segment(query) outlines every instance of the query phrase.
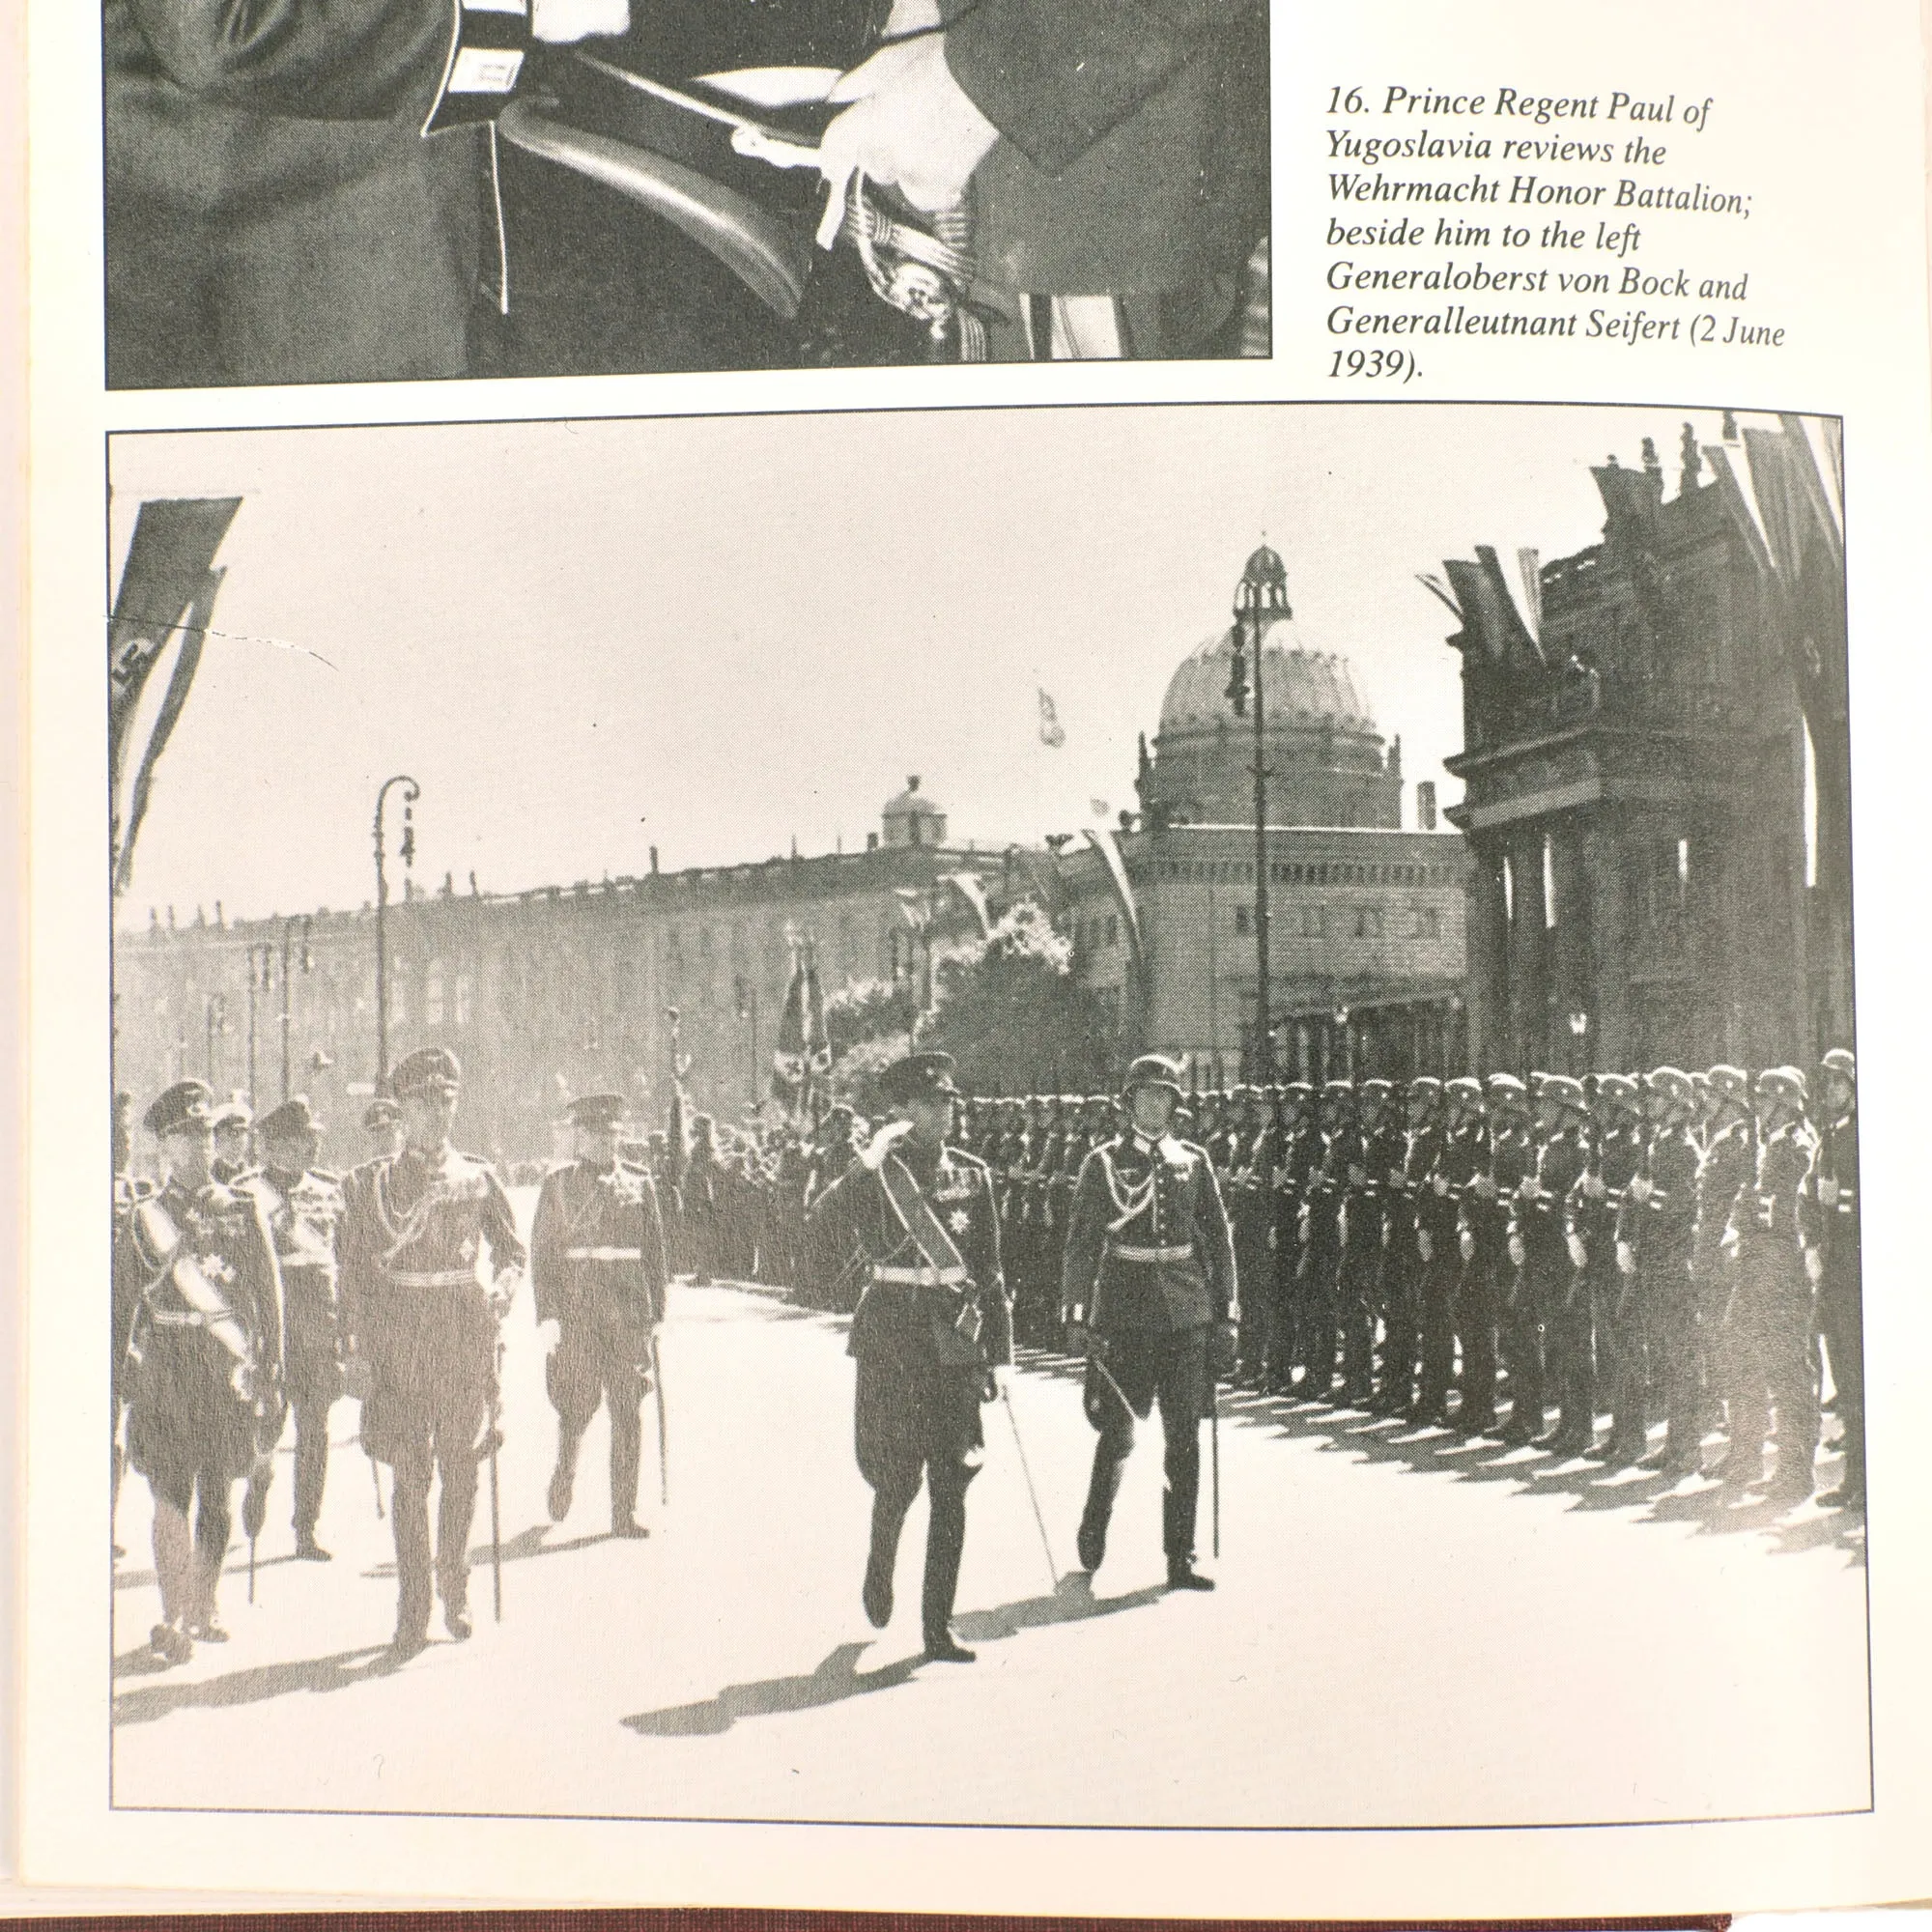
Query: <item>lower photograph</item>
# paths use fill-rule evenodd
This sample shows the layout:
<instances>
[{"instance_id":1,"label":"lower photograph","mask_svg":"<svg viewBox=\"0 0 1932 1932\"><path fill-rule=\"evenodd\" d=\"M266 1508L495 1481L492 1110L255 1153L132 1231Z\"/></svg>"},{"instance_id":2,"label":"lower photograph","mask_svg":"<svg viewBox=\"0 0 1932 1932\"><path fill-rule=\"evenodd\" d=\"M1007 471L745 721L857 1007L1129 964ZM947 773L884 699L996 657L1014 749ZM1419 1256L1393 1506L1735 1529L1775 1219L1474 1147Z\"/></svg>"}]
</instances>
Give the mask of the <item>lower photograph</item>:
<instances>
[{"instance_id":1,"label":"lower photograph","mask_svg":"<svg viewBox=\"0 0 1932 1932\"><path fill-rule=\"evenodd\" d=\"M1621 1824L1812 1816L1871 1808L1843 444L1836 421L1747 408L1352 404L995 410L127 434L110 439L107 675L114 1149L111 1308L111 1787L120 1809L1255 1831Z\"/></svg>"}]
</instances>

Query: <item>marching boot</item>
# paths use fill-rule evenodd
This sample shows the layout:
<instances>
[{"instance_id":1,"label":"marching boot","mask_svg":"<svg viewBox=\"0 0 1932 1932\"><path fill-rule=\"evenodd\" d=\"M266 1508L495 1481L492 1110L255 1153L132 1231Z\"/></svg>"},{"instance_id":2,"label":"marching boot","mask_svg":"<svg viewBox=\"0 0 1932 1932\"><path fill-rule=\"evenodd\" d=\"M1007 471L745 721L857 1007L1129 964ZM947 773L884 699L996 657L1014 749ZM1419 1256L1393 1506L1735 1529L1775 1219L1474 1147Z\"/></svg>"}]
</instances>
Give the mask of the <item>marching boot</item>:
<instances>
[{"instance_id":1,"label":"marching boot","mask_svg":"<svg viewBox=\"0 0 1932 1932\"><path fill-rule=\"evenodd\" d=\"M556 1463L550 1480L547 1496L547 1509L552 1521L561 1523L568 1515L574 1498L574 1484L582 1432L566 1431L560 1428Z\"/></svg>"},{"instance_id":2,"label":"marching boot","mask_svg":"<svg viewBox=\"0 0 1932 1932\"><path fill-rule=\"evenodd\" d=\"M950 1629L962 1555L965 1527L965 1494L973 1470L948 1471L936 1485L931 1476L941 1473L937 1463L931 1465L928 1476L929 1518L922 1594L922 1619L926 1661L965 1662L976 1662L976 1653L959 1644Z\"/></svg>"},{"instance_id":3,"label":"marching boot","mask_svg":"<svg viewBox=\"0 0 1932 1932\"><path fill-rule=\"evenodd\" d=\"M894 1609L894 1577L899 1538L910 1501L901 1502L882 1492L875 1492L867 1564L862 1588L862 1601L868 1622L878 1630L889 1625Z\"/></svg>"},{"instance_id":4,"label":"marching boot","mask_svg":"<svg viewBox=\"0 0 1932 1932\"><path fill-rule=\"evenodd\" d=\"M196 1546L192 1553L192 1570L195 1590L194 1606L185 1619L185 1628L189 1636L198 1641L220 1643L229 1641L229 1634L219 1622L216 1600L220 1571L226 1549L206 1549Z\"/></svg>"},{"instance_id":5,"label":"marching boot","mask_svg":"<svg viewBox=\"0 0 1932 1932\"><path fill-rule=\"evenodd\" d=\"M1214 1580L1197 1572L1193 1566L1193 1558L1185 1556L1178 1556L1169 1558L1167 1588L1171 1590L1183 1590L1201 1592L1212 1592L1216 1586Z\"/></svg>"},{"instance_id":6,"label":"marching boot","mask_svg":"<svg viewBox=\"0 0 1932 1932\"><path fill-rule=\"evenodd\" d=\"M1124 1459L1114 1454L1104 1439L1096 1445L1088 1494L1076 1540L1077 1555L1082 1568L1091 1573L1097 1571L1104 1558L1111 1515L1124 1472Z\"/></svg>"},{"instance_id":7,"label":"marching boot","mask_svg":"<svg viewBox=\"0 0 1932 1932\"><path fill-rule=\"evenodd\" d=\"M621 1429L613 1417L611 1432L611 1534L619 1539L643 1539L649 1536L649 1529L636 1521L636 1509L640 1459L640 1428Z\"/></svg>"}]
</instances>

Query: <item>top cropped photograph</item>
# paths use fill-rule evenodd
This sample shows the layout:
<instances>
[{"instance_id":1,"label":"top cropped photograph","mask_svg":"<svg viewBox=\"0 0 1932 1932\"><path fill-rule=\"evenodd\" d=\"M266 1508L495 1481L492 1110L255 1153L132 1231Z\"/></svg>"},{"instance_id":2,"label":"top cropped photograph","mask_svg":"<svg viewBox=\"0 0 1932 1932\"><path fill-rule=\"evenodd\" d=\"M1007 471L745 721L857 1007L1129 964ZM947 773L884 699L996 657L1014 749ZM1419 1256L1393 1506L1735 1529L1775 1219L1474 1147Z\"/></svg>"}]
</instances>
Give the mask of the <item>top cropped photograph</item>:
<instances>
[{"instance_id":1,"label":"top cropped photograph","mask_svg":"<svg viewBox=\"0 0 1932 1932\"><path fill-rule=\"evenodd\" d=\"M1268 22L1261 0L104 0L105 380L115 389L1093 358L1215 358L1269 355Z\"/></svg>"}]
</instances>

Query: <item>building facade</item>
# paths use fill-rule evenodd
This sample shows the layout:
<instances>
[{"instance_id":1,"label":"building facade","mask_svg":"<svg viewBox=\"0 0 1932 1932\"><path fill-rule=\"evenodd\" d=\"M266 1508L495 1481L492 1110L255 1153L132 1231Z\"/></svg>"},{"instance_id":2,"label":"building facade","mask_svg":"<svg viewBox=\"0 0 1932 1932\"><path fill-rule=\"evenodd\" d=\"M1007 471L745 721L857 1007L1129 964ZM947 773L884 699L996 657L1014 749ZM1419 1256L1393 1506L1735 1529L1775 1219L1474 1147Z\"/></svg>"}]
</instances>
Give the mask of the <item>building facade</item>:
<instances>
[{"instance_id":1,"label":"building facade","mask_svg":"<svg viewBox=\"0 0 1932 1932\"><path fill-rule=\"evenodd\" d=\"M1466 793L1450 814L1470 838L1469 1008L1472 1051L1484 1065L1581 1071L1658 1065L1805 1063L1851 1037L1850 835L1843 550L1835 449L1823 425L1792 419L1747 429L1701 449L1687 425L1673 491L1649 442L1640 469L1612 462L1593 471L1606 516L1600 545L1546 564L1524 552L1516 586L1492 549L1445 565L1463 627L1447 641L1462 654L1465 750L1448 762Z\"/></svg>"}]
</instances>

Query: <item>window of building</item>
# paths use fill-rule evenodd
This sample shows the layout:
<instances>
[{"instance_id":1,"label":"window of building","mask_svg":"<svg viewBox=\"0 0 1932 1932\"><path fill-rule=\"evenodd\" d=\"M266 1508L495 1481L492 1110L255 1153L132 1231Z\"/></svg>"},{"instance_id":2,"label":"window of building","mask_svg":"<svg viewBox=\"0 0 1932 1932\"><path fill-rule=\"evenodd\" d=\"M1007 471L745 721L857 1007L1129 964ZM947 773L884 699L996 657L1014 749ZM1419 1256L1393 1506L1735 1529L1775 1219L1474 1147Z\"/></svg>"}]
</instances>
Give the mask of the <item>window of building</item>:
<instances>
[{"instance_id":1,"label":"window of building","mask_svg":"<svg viewBox=\"0 0 1932 1932\"><path fill-rule=\"evenodd\" d=\"M1243 904L1237 904L1233 908L1234 929L1237 935L1249 935L1253 929L1250 906Z\"/></svg>"},{"instance_id":2,"label":"window of building","mask_svg":"<svg viewBox=\"0 0 1932 1932\"><path fill-rule=\"evenodd\" d=\"M1441 922L1439 910L1433 908L1422 908L1416 915L1415 936L1419 938L1432 939L1439 938L1441 933Z\"/></svg>"},{"instance_id":3,"label":"window of building","mask_svg":"<svg viewBox=\"0 0 1932 1932\"><path fill-rule=\"evenodd\" d=\"M431 1026L442 1025L444 1014L444 970L441 960L432 960L426 970L424 1007L424 1024Z\"/></svg>"},{"instance_id":4,"label":"window of building","mask_svg":"<svg viewBox=\"0 0 1932 1932\"><path fill-rule=\"evenodd\" d=\"M1382 913L1378 908L1367 907L1357 907L1354 916L1354 937L1377 939L1382 937Z\"/></svg>"},{"instance_id":5,"label":"window of building","mask_svg":"<svg viewBox=\"0 0 1932 1932\"><path fill-rule=\"evenodd\" d=\"M453 991L453 1022L458 1026L468 1026L470 1022L473 1000L473 975L466 970L460 970L455 976Z\"/></svg>"}]
</instances>

